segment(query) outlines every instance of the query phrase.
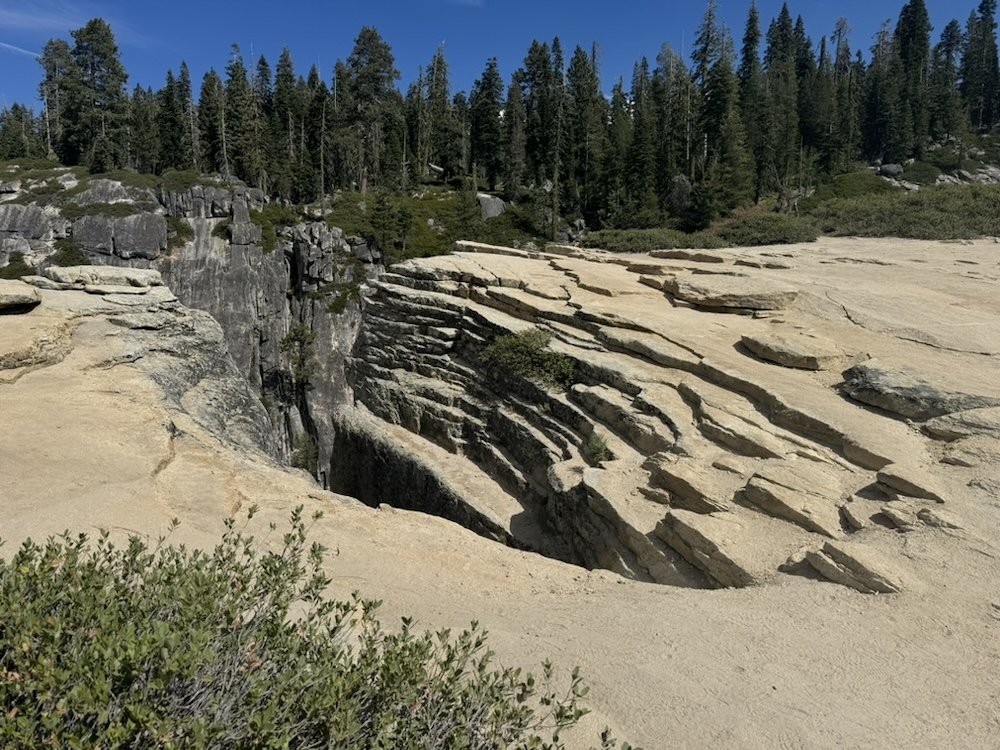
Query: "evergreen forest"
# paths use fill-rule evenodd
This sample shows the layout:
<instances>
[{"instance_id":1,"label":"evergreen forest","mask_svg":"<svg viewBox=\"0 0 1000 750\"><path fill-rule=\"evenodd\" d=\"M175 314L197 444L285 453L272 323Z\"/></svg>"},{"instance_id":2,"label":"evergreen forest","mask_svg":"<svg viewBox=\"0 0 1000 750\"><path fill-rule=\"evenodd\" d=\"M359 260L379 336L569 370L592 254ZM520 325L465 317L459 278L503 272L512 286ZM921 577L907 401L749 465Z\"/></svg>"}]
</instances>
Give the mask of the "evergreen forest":
<instances>
[{"instance_id":1,"label":"evergreen forest","mask_svg":"<svg viewBox=\"0 0 1000 750\"><path fill-rule=\"evenodd\" d=\"M232 176L290 203L312 203L338 191L401 193L434 183L495 192L510 200L542 203L546 216L584 222L589 229L669 227L694 231L744 205L772 197L779 211L792 211L816 187L863 164L930 160L931 151L949 143L986 142L1000 120L1000 89L994 0L981 0L965 21L951 20L934 39L924 0L909 0L872 38L871 48L855 47L846 18L826 35L815 37L786 4L775 19L762 19L752 4L739 40L720 24L715 0L709 0L688 60L666 45L654 60L638 59L630 81L602 82L598 48L566 50L558 39L532 42L521 64L505 82L496 59L489 59L469 92L452 90L445 50L438 48L404 91L391 48L374 27L362 28L350 52L329 71L296 69L291 50L284 49L274 65L264 57L248 61L235 44L222 71L210 70L196 85L185 62L167 73L160 89L131 88L111 27L99 18L70 33L72 42L53 38L41 54L40 108L12 105L0 117L0 159L47 158L96 173L126 170L161 175L172 170Z\"/></svg>"}]
</instances>

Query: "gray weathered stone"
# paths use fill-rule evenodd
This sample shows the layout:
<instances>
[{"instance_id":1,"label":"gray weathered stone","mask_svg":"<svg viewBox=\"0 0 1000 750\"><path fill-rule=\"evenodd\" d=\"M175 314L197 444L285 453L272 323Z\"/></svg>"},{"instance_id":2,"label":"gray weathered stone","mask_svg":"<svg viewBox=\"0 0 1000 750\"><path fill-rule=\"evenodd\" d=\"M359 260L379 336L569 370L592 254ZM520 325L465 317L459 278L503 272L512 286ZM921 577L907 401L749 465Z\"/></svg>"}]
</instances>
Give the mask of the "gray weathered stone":
<instances>
[{"instance_id":1,"label":"gray weathered stone","mask_svg":"<svg viewBox=\"0 0 1000 750\"><path fill-rule=\"evenodd\" d=\"M479 193L475 196L479 204L482 219L492 219L500 216L506 211L506 205L504 201L498 197L484 193Z\"/></svg>"},{"instance_id":2,"label":"gray weathered stone","mask_svg":"<svg viewBox=\"0 0 1000 750\"><path fill-rule=\"evenodd\" d=\"M160 272L155 270L125 267L99 266L88 265L64 267L52 266L45 270L45 276L56 282L81 287L88 285L109 285L142 287L159 286L163 284Z\"/></svg>"},{"instance_id":3,"label":"gray weathered stone","mask_svg":"<svg viewBox=\"0 0 1000 750\"><path fill-rule=\"evenodd\" d=\"M741 560L739 538L744 532L743 526L728 513L716 513L707 515L681 510L672 510L657 524L655 533L690 563L706 573L723 587L743 587L759 584L761 579L752 571L752 567L748 562Z\"/></svg>"},{"instance_id":4,"label":"gray weathered stone","mask_svg":"<svg viewBox=\"0 0 1000 750\"><path fill-rule=\"evenodd\" d=\"M767 332L759 334L747 335L742 336L742 343L748 350L761 359L786 367L809 370L827 370L846 356L846 352L830 340L800 332L789 333Z\"/></svg>"},{"instance_id":5,"label":"gray weathered stone","mask_svg":"<svg viewBox=\"0 0 1000 750\"><path fill-rule=\"evenodd\" d=\"M72 235L74 242L86 250L110 256L114 249L114 223L111 218L99 215L88 215L77 219L72 226Z\"/></svg>"},{"instance_id":6,"label":"gray weathered stone","mask_svg":"<svg viewBox=\"0 0 1000 750\"><path fill-rule=\"evenodd\" d=\"M889 411L911 419L922 421L954 412L1000 405L1000 398L952 390L946 386L932 383L913 373L872 361L853 366L844 373L843 392L857 401Z\"/></svg>"},{"instance_id":7,"label":"gray weathered stone","mask_svg":"<svg viewBox=\"0 0 1000 750\"><path fill-rule=\"evenodd\" d=\"M127 259L133 258L154 259L167 248L167 226L165 218L160 214L143 213L116 219L114 223L114 253L120 257Z\"/></svg>"}]
</instances>

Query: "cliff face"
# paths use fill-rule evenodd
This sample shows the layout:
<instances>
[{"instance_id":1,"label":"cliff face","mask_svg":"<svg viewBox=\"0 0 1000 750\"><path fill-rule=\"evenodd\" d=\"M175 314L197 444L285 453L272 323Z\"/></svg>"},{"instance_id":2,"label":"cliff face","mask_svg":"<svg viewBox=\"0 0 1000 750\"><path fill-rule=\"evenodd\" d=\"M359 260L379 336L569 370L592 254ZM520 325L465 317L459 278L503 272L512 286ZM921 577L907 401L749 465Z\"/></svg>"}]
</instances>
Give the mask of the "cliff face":
<instances>
[{"instance_id":1,"label":"cliff face","mask_svg":"<svg viewBox=\"0 0 1000 750\"><path fill-rule=\"evenodd\" d=\"M262 192L236 184L198 184L178 190L152 189L109 180L80 177L71 170L51 170L37 177L4 183L0 195L0 267L16 256L32 268L45 267L70 249L76 262L157 269L184 305L209 313L220 324L229 353L268 408L274 428L277 454L313 470L323 484L332 452L332 410L348 396L342 361L355 336L358 320L355 289L372 271L379 257L362 244L351 245L339 230L319 220L278 227L265 252L259 213L266 207ZM292 359L300 353L308 368L308 387L294 370ZM289 334L302 344L289 344Z\"/></svg>"},{"instance_id":2,"label":"cliff face","mask_svg":"<svg viewBox=\"0 0 1000 750\"><path fill-rule=\"evenodd\" d=\"M379 275L379 257L319 219L283 226L258 192L236 184L198 184L168 192L64 171L0 188L0 259L37 267L80 258L107 266L158 270L182 303L210 314L220 324L225 347L269 414L268 453L309 469L323 485L375 505L384 503L450 518L487 538L590 568L605 568L634 579L687 587L739 587L778 581L785 572L822 576L864 591L897 590L905 585L876 551L859 545L875 526L955 528L965 524L951 509L988 487L1000 458L997 370L1000 312L990 289L993 245L966 246L926 243L824 241L817 246L709 252L671 251L636 257L557 248L543 254L466 243L454 255L404 262ZM573 365L567 388L540 386L520 373L485 364L484 351L500 337L539 330L548 338L547 350ZM40 286L63 283L54 267L47 278L27 277Z\"/></svg>"}]
</instances>

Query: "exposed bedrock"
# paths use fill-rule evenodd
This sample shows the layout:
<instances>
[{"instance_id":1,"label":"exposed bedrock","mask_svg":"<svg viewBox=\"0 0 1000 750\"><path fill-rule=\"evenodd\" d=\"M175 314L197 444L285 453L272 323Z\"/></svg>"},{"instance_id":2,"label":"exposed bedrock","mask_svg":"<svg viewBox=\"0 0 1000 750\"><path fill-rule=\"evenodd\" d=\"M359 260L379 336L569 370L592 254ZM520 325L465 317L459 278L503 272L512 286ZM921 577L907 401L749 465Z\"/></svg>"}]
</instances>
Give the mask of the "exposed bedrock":
<instances>
[{"instance_id":1,"label":"exposed bedrock","mask_svg":"<svg viewBox=\"0 0 1000 750\"><path fill-rule=\"evenodd\" d=\"M336 417L332 486L340 493L440 514L494 539L590 567L602 567L639 580L694 587L759 585L804 568L786 565L790 557L807 562L808 573L867 592L898 590L906 583L873 547L875 526L891 527L892 503L952 502L963 497L967 478L947 456L945 440L979 439L993 427L992 415L980 400L947 402L965 414L919 427L844 396L839 371L874 354L885 368L922 367L932 381L942 360L923 343L860 327L843 304L829 301L834 287L870 284L871 268L785 248L778 263L767 249L706 255L614 256L560 246L551 253L462 243L452 256L413 260L392 267L365 290L360 332L345 368L355 401ZM566 389L540 385L515 372L484 365L483 351L499 338L537 328L549 334L548 351L573 361L573 381ZM953 394L999 394L981 388L995 362L978 354L949 376ZM886 301L879 314L907 316L910 298ZM814 268L831 261L848 280ZM953 528L935 516L922 529Z\"/></svg>"}]
</instances>

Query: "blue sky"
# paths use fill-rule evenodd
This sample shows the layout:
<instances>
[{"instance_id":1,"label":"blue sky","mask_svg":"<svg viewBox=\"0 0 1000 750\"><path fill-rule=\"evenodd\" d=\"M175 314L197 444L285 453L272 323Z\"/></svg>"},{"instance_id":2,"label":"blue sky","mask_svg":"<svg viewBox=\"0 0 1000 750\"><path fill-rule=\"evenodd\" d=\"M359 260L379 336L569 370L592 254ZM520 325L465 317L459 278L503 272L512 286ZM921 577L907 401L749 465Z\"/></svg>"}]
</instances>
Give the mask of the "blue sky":
<instances>
[{"instance_id":1,"label":"blue sky","mask_svg":"<svg viewBox=\"0 0 1000 750\"><path fill-rule=\"evenodd\" d=\"M167 69L187 60L197 87L208 67L224 68L231 43L239 44L247 58L265 54L273 65L283 45L290 46L297 69L304 73L316 62L328 81L335 61L348 55L358 30L365 25L376 26L392 47L405 84L442 44L451 67L453 88L468 90L489 57L497 56L505 79L520 65L531 39L549 40L558 34L569 55L576 44L588 49L593 41L599 45L603 83L608 90L619 75L629 80L633 64L643 54L653 60L663 43L688 51L706 4L704 0L685 2L666 0L337 0L247 0L237 3L215 0L152 2L145 0L0 0L0 107L19 101L36 105L40 69L33 57L51 37L64 37L97 15L111 22L130 76L130 85L162 86ZM867 47L882 21L897 18L904 0L794 0L789 3L793 15L801 14L812 37L830 34L838 17L847 16L852 28L852 48ZM934 40L950 18L957 17L963 23L979 0L926 0L935 30ZM750 0L717 0L721 16L737 38L741 36ZM782 0L757 0L765 24L780 10Z\"/></svg>"}]
</instances>

